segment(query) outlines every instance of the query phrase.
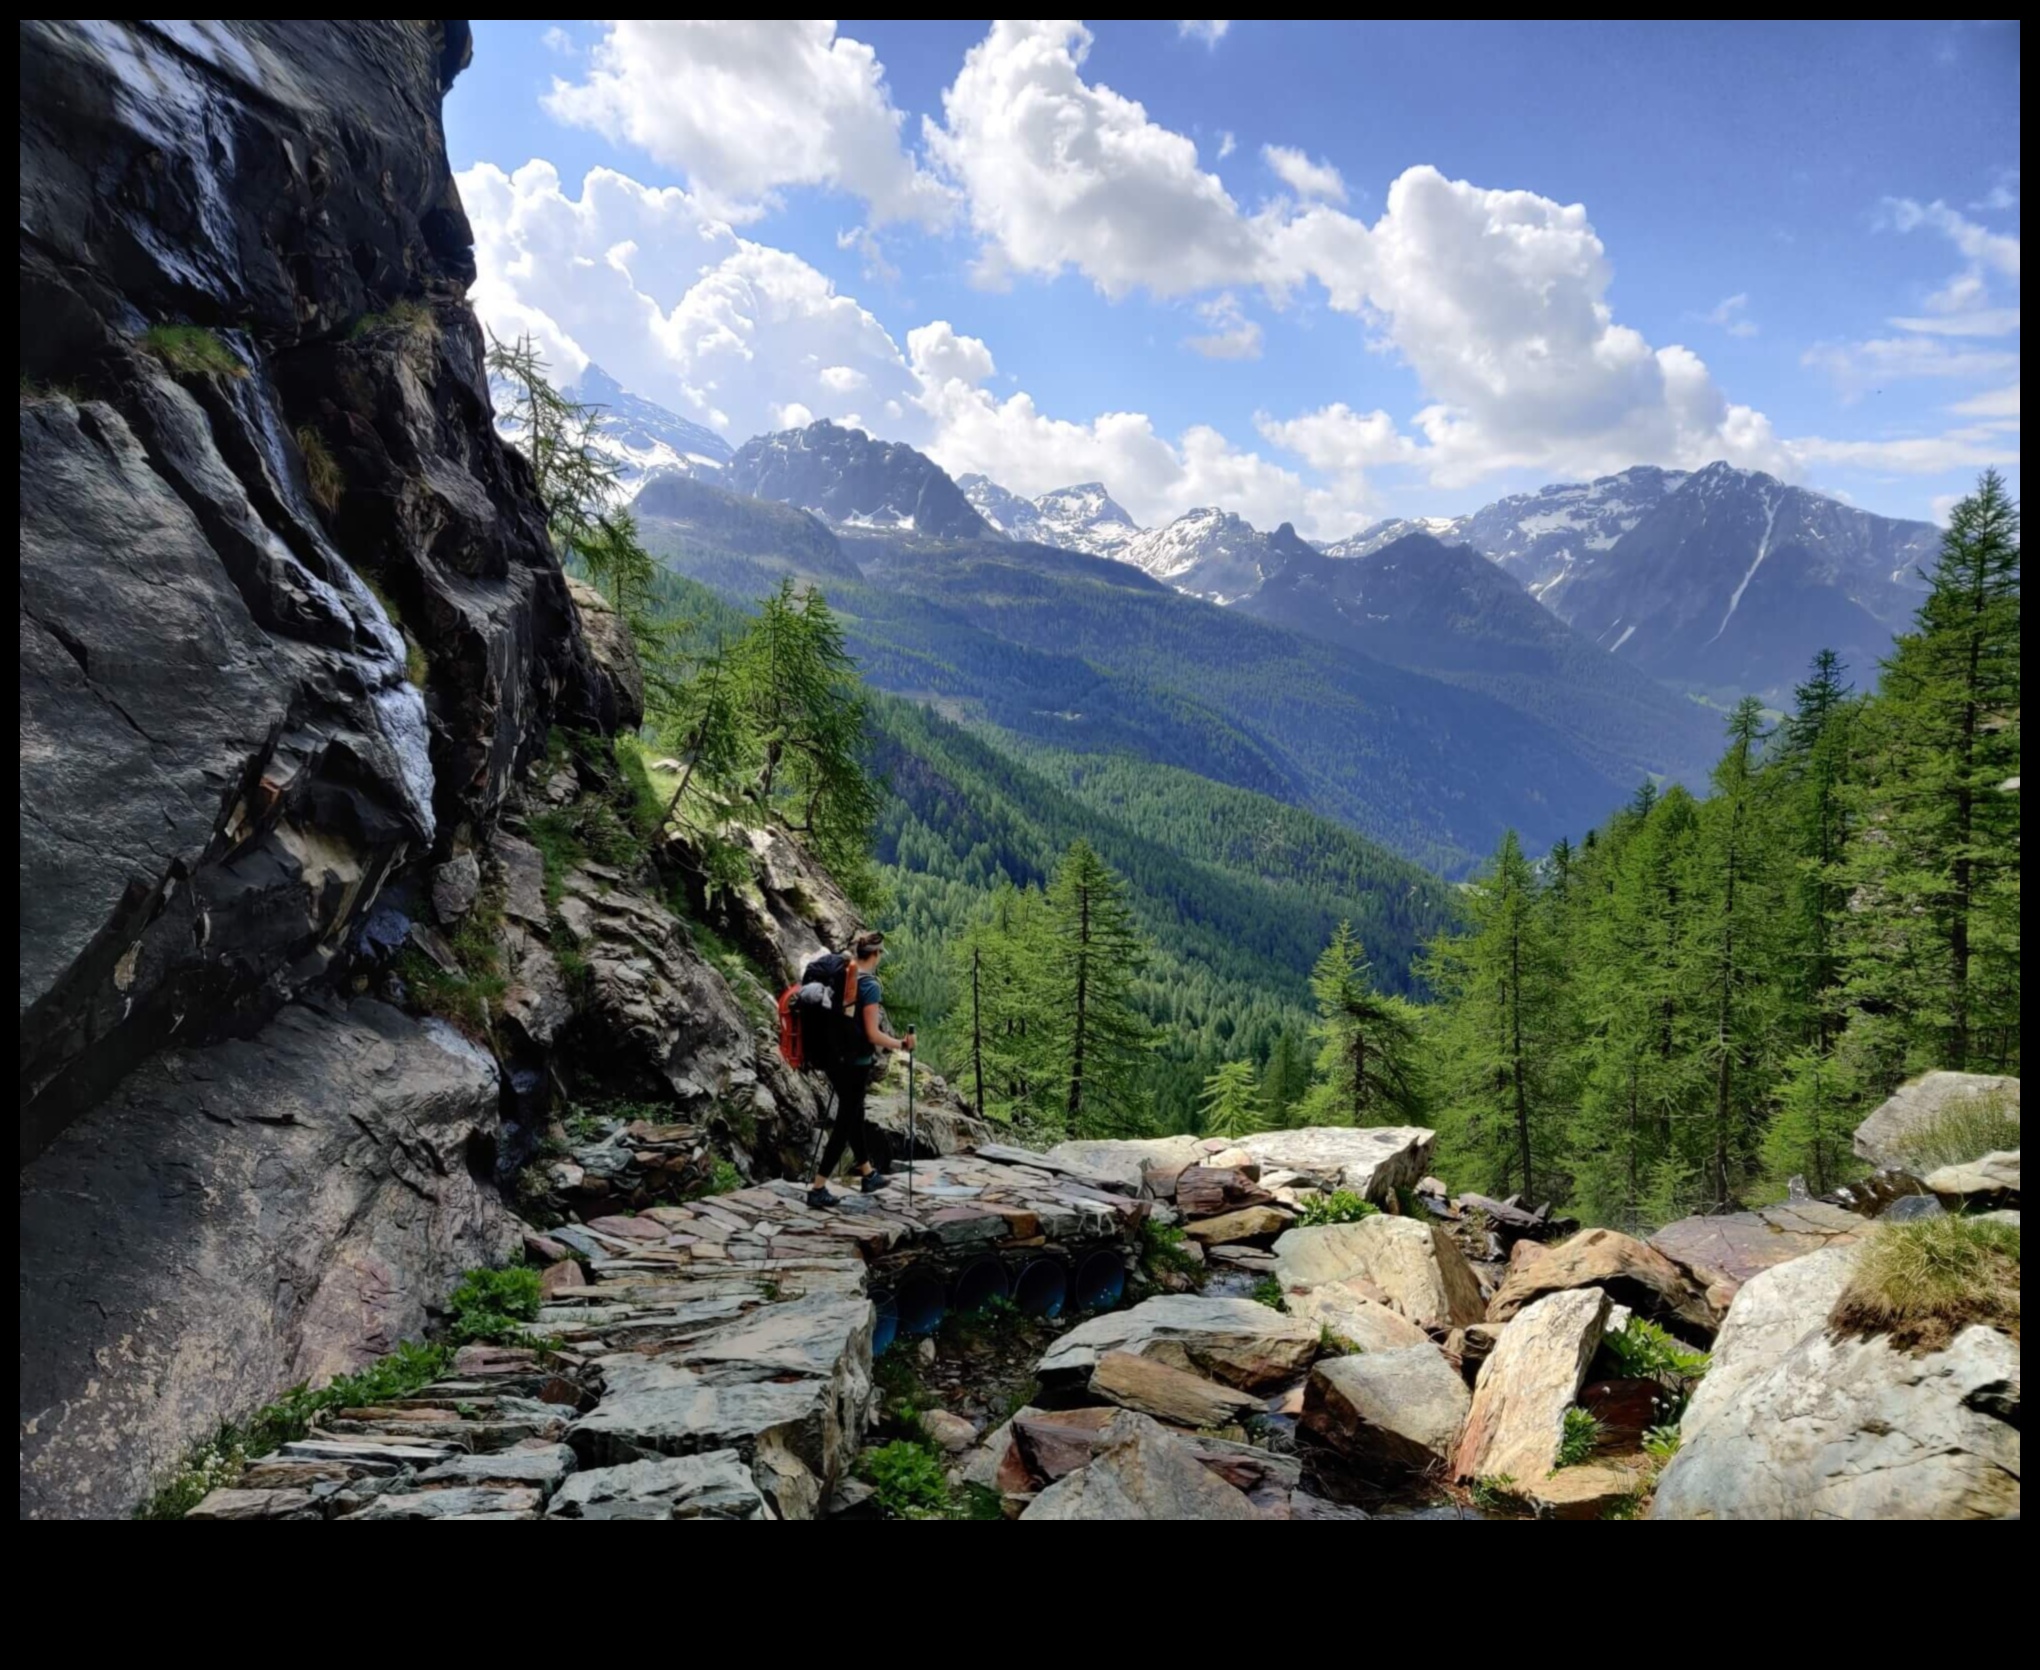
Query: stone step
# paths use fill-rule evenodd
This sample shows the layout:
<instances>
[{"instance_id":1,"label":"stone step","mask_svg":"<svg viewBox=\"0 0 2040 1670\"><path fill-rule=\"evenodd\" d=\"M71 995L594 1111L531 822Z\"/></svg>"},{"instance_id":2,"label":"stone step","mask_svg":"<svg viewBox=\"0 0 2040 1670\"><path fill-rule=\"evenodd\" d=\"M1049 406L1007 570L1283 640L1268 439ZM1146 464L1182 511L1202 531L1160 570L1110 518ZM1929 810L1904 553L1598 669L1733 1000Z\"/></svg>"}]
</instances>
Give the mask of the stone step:
<instances>
[{"instance_id":1,"label":"stone step","mask_svg":"<svg viewBox=\"0 0 2040 1670\"><path fill-rule=\"evenodd\" d=\"M465 1452L463 1446L432 1439L403 1439L364 1435L352 1437L324 1437L295 1440L282 1447L282 1454L289 1459L337 1461L346 1463L431 1465Z\"/></svg>"}]
</instances>

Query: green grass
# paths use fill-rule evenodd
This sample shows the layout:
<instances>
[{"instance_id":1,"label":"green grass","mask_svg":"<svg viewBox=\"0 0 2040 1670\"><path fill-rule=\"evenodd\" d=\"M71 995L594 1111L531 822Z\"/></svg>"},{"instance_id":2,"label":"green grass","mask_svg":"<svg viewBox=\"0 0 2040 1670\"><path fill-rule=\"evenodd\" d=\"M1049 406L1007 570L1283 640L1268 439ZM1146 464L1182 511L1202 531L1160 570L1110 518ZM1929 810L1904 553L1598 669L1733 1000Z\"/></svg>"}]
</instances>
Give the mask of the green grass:
<instances>
[{"instance_id":1,"label":"green grass","mask_svg":"<svg viewBox=\"0 0 2040 1670\"><path fill-rule=\"evenodd\" d=\"M175 375L246 377L249 370L216 333L200 326L160 324L148 328L143 335L141 345Z\"/></svg>"},{"instance_id":2,"label":"green grass","mask_svg":"<svg viewBox=\"0 0 2040 1670\"><path fill-rule=\"evenodd\" d=\"M512 1267L501 1269L478 1268L469 1271L447 1301L449 1335L456 1343L531 1344L528 1328L536 1319L542 1300L541 1273L527 1267Z\"/></svg>"},{"instance_id":3,"label":"green grass","mask_svg":"<svg viewBox=\"0 0 2040 1670\"><path fill-rule=\"evenodd\" d=\"M874 1487L881 1509L891 1519L920 1519L949 1517L954 1507L941 1460L930 1447L908 1440L897 1440L864 1452L859 1461L859 1473Z\"/></svg>"},{"instance_id":4,"label":"green grass","mask_svg":"<svg viewBox=\"0 0 2040 1670\"><path fill-rule=\"evenodd\" d=\"M1617 1366L1619 1377L1656 1380L1662 1386L1681 1394L1706 1374L1711 1362L1708 1356L1685 1346L1657 1324L1633 1317L1622 1331L1603 1336L1602 1348Z\"/></svg>"},{"instance_id":5,"label":"green grass","mask_svg":"<svg viewBox=\"0 0 2040 1670\"><path fill-rule=\"evenodd\" d=\"M726 1158L718 1156L713 1159L709 1180L688 1197L694 1199L725 1194L745 1186L745 1180L734 1164Z\"/></svg>"},{"instance_id":6,"label":"green grass","mask_svg":"<svg viewBox=\"0 0 2040 1670\"><path fill-rule=\"evenodd\" d=\"M1300 1223L1306 1227L1351 1223L1379 1213L1379 1208L1352 1191L1342 1189L1304 1202Z\"/></svg>"},{"instance_id":7,"label":"green grass","mask_svg":"<svg viewBox=\"0 0 2040 1670\"><path fill-rule=\"evenodd\" d=\"M1469 1494L1475 1508L1483 1513L1495 1515L1519 1513L1524 1505L1517 1491L1517 1482L1512 1475L1503 1474L1476 1478L1470 1487Z\"/></svg>"},{"instance_id":8,"label":"green grass","mask_svg":"<svg viewBox=\"0 0 2040 1670\"><path fill-rule=\"evenodd\" d=\"M1287 1314L1288 1308L1282 1285L1277 1278L1269 1276L1258 1279L1253 1285L1250 1296L1254 1301L1280 1313Z\"/></svg>"},{"instance_id":9,"label":"green grass","mask_svg":"<svg viewBox=\"0 0 2040 1670\"><path fill-rule=\"evenodd\" d=\"M1940 1349L1971 1324L1983 1324L2020 1337L2020 1229L2011 1224L1954 1214L1883 1227L1863 1244L1851 1280L1831 1314L1830 1326L1845 1337L1887 1337L1902 1349L1925 1351Z\"/></svg>"},{"instance_id":10,"label":"green grass","mask_svg":"<svg viewBox=\"0 0 2040 1670\"><path fill-rule=\"evenodd\" d=\"M1902 1165L1916 1175L1923 1176L1942 1167L1967 1163L1991 1152L2017 1150L2020 1144L2020 1117L2003 1095L1985 1094L1953 1101L1930 1119L1902 1135L1893 1146Z\"/></svg>"},{"instance_id":11,"label":"green grass","mask_svg":"<svg viewBox=\"0 0 2040 1670\"><path fill-rule=\"evenodd\" d=\"M503 972L499 937L503 921L501 896L486 888L448 940L457 965L451 972L417 949L406 949L396 965L419 1009L450 1022L469 1036L485 1043L492 1035L509 984Z\"/></svg>"},{"instance_id":12,"label":"green grass","mask_svg":"<svg viewBox=\"0 0 2040 1670\"><path fill-rule=\"evenodd\" d=\"M1321 1324L1318 1346L1321 1356L1346 1356L1363 1354L1364 1348L1345 1336L1338 1334L1327 1324Z\"/></svg>"},{"instance_id":13,"label":"green grass","mask_svg":"<svg viewBox=\"0 0 2040 1670\"><path fill-rule=\"evenodd\" d=\"M1200 1285L1207 1271L1187 1250L1187 1236L1179 1225L1162 1225L1148 1218L1140 1223L1138 1258L1141 1271L1151 1283L1160 1284L1164 1276L1180 1276Z\"/></svg>"},{"instance_id":14,"label":"green grass","mask_svg":"<svg viewBox=\"0 0 2040 1670\"><path fill-rule=\"evenodd\" d=\"M1585 1409L1575 1406L1565 1409L1561 1437L1554 1470L1582 1464L1591 1457L1602 1436L1602 1423Z\"/></svg>"},{"instance_id":15,"label":"green grass","mask_svg":"<svg viewBox=\"0 0 2040 1670\"><path fill-rule=\"evenodd\" d=\"M409 1396L446 1374L454 1356L449 1346L406 1342L358 1373L337 1378L316 1391L301 1383L239 1423L223 1424L215 1436L193 1451L166 1482L136 1512L138 1519L180 1519L213 1490L236 1482L244 1465L308 1434L318 1414L333 1409L370 1406Z\"/></svg>"},{"instance_id":16,"label":"green grass","mask_svg":"<svg viewBox=\"0 0 2040 1670\"><path fill-rule=\"evenodd\" d=\"M419 302L403 299L393 303L387 311L367 314L355 321L348 334L351 340L363 340L380 336L420 337L433 334L437 327L431 311Z\"/></svg>"}]
</instances>

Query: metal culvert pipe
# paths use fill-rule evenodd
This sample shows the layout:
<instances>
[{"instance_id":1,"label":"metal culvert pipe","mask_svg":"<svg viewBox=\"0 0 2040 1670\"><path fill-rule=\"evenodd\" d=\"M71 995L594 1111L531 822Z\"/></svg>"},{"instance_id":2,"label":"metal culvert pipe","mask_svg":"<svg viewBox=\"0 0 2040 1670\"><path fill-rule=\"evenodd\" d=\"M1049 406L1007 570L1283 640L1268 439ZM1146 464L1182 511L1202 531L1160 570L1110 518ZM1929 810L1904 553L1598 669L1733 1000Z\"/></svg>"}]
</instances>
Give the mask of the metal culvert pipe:
<instances>
[{"instance_id":1,"label":"metal culvert pipe","mask_svg":"<svg viewBox=\"0 0 2040 1670\"><path fill-rule=\"evenodd\" d=\"M898 1335L899 1328L897 1307L890 1295L876 1298L872 1350L874 1358L881 1355L893 1344Z\"/></svg>"},{"instance_id":2,"label":"metal culvert pipe","mask_svg":"<svg viewBox=\"0 0 2040 1670\"><path fill-rule=\"evenodd\" d=\"M1077 1267L1074 1289L1075 1304L1080 1311L1104 1309L1117 1303L1125 1292L1125 1270L1123 1253L1116 1247L1100 1247L1086 1255Z\"/></svg>"},{"instance_id":3,"label":"metal culvert pipe","mask_svg":"<svg viewBox=\"0 0 2040 1670\"><path fill-rule=\"evenodd\" d=\"M972 1313L994 1299L1008 1299L1011 1295L1011 1283L1004 1265L996 1258L987 1256L975 1259L957 1275L951 1297L952 1308L962 1314Z\"/></svg>"},{"instance_id":4,"label":"metal culvert pipe","mask_svg":"<svg viewBox=\"0 0 2040 1670\"><path fill-rule=\"evenodd\" d=\"M938 1273L923 1265L915 1265L902 1272L894 1284L892 1300L896 1315L898 1335L906 1337L922 1337L933 1333L940 1325L947 1311L945 1284Z\"/></svg>"},{"instance_id":5,"label":"metal culvert pipe","mask_svg":"<svg viewBox=\"0 0 2040 1670\"><path fill-rule=\"evenodd\" d=\"M1041 1258L1030 1261L1019 1272L1013 1284L1012 1297L1017 1308L1026 1316L1051 1320L1060 1317L1068 1301L1070 1289L1070 1271L1060 1259Z\"/></svg>"}]
</instances>

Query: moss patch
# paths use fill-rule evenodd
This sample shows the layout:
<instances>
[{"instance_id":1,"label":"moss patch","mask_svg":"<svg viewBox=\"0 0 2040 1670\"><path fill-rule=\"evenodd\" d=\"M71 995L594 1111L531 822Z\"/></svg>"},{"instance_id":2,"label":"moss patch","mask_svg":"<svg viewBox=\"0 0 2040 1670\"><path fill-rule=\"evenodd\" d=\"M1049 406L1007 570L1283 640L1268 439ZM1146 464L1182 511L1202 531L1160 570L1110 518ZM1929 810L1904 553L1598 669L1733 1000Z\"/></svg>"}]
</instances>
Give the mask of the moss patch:
<instances>
[{"instance_id":1,"label":"moss patch","mask_svg":"<svg viewBox=\"0 0 2040 1670\"><path fill-rule=\"evenodd\" d=\"M142 346L177 376L213 375L241 378L248 376L248 369L216 333L199 326L160 324L149 328L142 337Z\"/></svg>"}]
</instances>

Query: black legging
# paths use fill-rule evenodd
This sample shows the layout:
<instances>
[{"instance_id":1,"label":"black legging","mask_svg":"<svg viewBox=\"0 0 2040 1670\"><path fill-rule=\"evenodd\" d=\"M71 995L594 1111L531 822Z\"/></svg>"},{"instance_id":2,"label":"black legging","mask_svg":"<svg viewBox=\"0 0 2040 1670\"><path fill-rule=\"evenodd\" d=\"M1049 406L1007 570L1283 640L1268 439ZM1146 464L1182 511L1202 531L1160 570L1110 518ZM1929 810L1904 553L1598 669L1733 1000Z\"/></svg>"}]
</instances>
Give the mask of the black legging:
<instances>
[{"instance_id":1,"label":"black legging","mask_svg":"<svg viewBox=\"0 0 2040 1670\"><path fill-rule=\"evenodd\" d=\"M819 1174L824 1177L831 1175L842 1158L846 1142L859 1167L869 1162L868 1133L865 1116L869 1068L854 1065L831 1073L829 1079L837 1102L837 1114L820 1163Z\"/></svg>"}]
</instances>

